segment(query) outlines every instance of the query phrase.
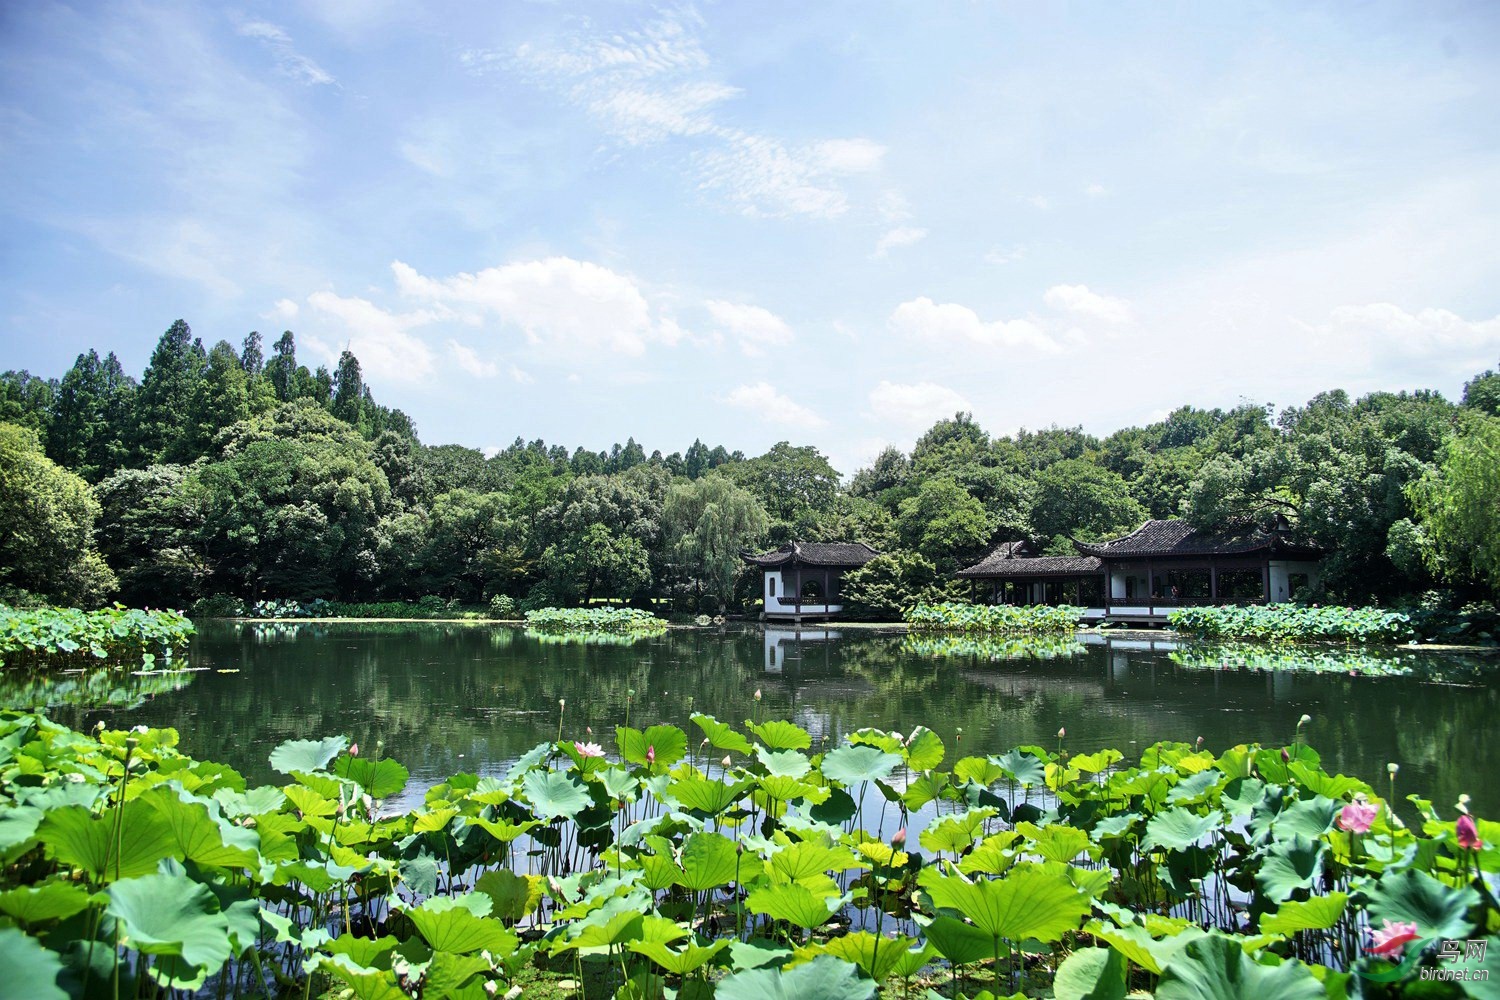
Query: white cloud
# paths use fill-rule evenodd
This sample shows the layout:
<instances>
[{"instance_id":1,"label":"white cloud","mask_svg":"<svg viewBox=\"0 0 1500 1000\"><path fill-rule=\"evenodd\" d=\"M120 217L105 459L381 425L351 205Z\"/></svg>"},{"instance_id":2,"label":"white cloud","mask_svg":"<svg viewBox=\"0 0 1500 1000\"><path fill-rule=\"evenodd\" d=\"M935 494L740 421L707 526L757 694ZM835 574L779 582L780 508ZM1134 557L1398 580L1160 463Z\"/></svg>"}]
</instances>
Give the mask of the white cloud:
<instances>
[{"instance_id":1,"label":"white cloud","mask_svg":"<svg viewBox=\"0 0 1500 1000\"><path fill-rule=\"evenodd\" d=\"M1339 306L1330 311L1328 323L1313 329L1317 334L1329 334L1348 343L1351 348L1420 361L1441 360L1474 368L1491 362L1500 348L1500 316L1485 320L1468 320L1447 309L1425 308L1413 313L1388 301L1358 306Z\"/></svg>"},{"instance_id":2,"label":"white cloud","mask_svg":"<svg viewBox=\"0 0 1500 1000\"><path fill-rule=\"evenodd\" d=\"M309 343L332 362L340 351L334 344L346 345L359 359L367 377L396 381L412 381L424 379L433 372L433 353L424 341L410 333L412 329L430 324L440 318L439 314L426 310L404 314L389 312L362 298L343 297L329 291L320 291L309 296L307 301L319 314L338 320L343 329L333 344L316 335L309 338Z\"/></svg>"},{"instance_id":3,"label":"white cloud","mask_svg":"<svg viewBox=\"0 0 1500 1000\"><path fill-rule=\"evenodd\" d=\"M1132 314L1129 302L1123 299L1091 291L1087 285L1057 285L1048 289L1043 300L1053 308L1111 324L1124 324L1131 320Z\"/></svg>"},{"instance_id":4,"label":"white cloud","mask_svg":"<svg viewBox=\"0 0 1500 1000\"><path fill-rule=\"evenodd\" d=\"M838 173L860 173L873 171L879 168L887 151L886 147L869 139L857 138L828 140L818 143L813 148L814 153L826 169Z\"/></svg>"},{"instance_id":5,"label":"white cloud","mask_svg":"<svg viewBox=\"0 0 1500 1000\"><path fill-rule=\"evenodd\" d=\"M760 421L774 424L805 427L818 427L827 423L813 411L795 402L766 381L737 386L721 399L725 404L750 412Z\"/></svg>"},{"instance_id":6,"label":"white cloud","mask_svg":"<svg viewBox=\"0 0 1500 1000\"><path fill-rule=\"evenodd\" d=\"M761 307L718 300L708 300L704 305L718 329L736 340L744 353L751 356L759 356L765 353L765 349L784 346L793 341L793 331L783 319Z\"/></svg>"},{"instance_id":7,"label":"white cloud","mask_svg":"<svg viewBox=\"0 0 1500 1000\"><path fill-rule=\"evenodd\" d=\"M681 335L675 323L658 326L646 296L631 278L599 265L562 256L509 264L445 278L428 278L400 260L391 265L401 294L467 313L475 320L492 317L521 330L536 353L574 361L587 361L603 352L633 356L642 354L650 342L671 342Z\"/></svg>"},{"instance_id":8,"label":"white cloud","mask_svg":"<svg viewBox=\"0 0 1500 1000\"><path fill-rule=\"evenodd\" d=\"M1048 196L1039 194L1030 196L1025 199L1028 204L1040 211L1045 211L1051 208L1051 200Z\"/></svg>"},{"instance_id":9,"label":"white cloud","mask_svg":"<svg viewBox=\"0 0 1500 1000\"><path fill-rule=\"evenodd\" d=\"M282 298L276 301L271 313L267 314L266 318L271 318L283 321L290 321L298 315L300 308L296 302L286 298Z\"/></svg>"},{"instance_id":10,"label":"white cloud","mask_svg":"<svg viewBox=\"0 0 1500 1000\"><path fill-rule=\"evenodd\" d=\"M743 91L714 77L711 62L696 35L702 21L690 11L667 14L640 31L574 40L558 50L522 45L510 56L488 49L465 52L461 61L475 72L513 66L534 79L556 88L571 102L587 110L604 131L628 145L640 147L674 143L700 191L717 193L744 215L772 217L800 215L831 219L848 211L848 198L839 181L847 175L875 172L881 165L887 148L865 137L852 137L795 143L731 125L722 117L722 105Z\"/></svg>"},{"instance_id":11,"label":"white cloud","mask_svg":"<svg viewBox=\"0 0 1500 1000\"><path fill-rule=\"evenodd\" d=\"M1084 194L1090 198L1098 198L1106 196L1109 192L1105 186L1099 183L1089 183L1084 190Z\"/></svg>"},{"instance_id":12,"label":"white cloud","mask_svg":"<svg viewBox=\"0 0 1500 1000\"><path fill-rule=\"evenodd\" d=\"M336 83L334 77L311 59L296 51L289 35L279 26L269 22L257 20L244 20L236 26L239 35L259 41L271 51L281 73L297 81L309 85L326 85Z\"/></svg>"},{"instance_id":13,"label":"white cloud","mask_svg":"<svg viewBox=\"0 0 1500 1000\"><path fill-rule=\"evenodd\" d=\"M1061 346L1031 319L984 321L972 309L958 304L938 304L926 296L901 303L890 316L890 325L898 332L928 340L942 342L966 342L987 347L1024 348L1045 352L1058 352Z\"/></svg>"},{"instance_id":14,"label":"white cloud","mask_svg":"<svg viewBox=\"0 0 1500 1000\"><path fill-rule=\"evenodd\" d=\"M1009 247L996 247L987 252L984 258L985 262L997 266L1002 266L1022 260L1026 255L1026 248L1020 245Z\"/></svg>"},{"instance_id":15,"label":"white cloud","mask_svg":"<svg viewBox=\"0 0 1500 1000\"><path fill-rule=\"evenodd\" d=\"M499 374L500 367L497 363L482 359L474 349L460 343L455 340L449 339L447 345L450 354L461 369L476 377L485 378L491 378Z\"/></svg>"},{"instance_id":16,"label":"white cloud","mask_svg":"<svg viewBox=\"0 0 1500 1000\"><path fill-rule=\"evenodd\" d=\"M881 236L877 243L874 256L881 259L886 256L890 250L913 245L924 239L928 234L928 230L920 227L899 226L889 230Z\"/></svg>"},{"instance_id":17,"label":"white cloud","mask_svg":"<svg viewBox=\"0 0 1500 1000\"><path fill-rule=\"evenodd\" d=\"M868 395L869 403L877 417L915 428L927 427L937 420L962 411L972 411L973 407L965 397L951 388L926 381L910 384L900 384L882 380Z\"/></svg>"}]
</instances>

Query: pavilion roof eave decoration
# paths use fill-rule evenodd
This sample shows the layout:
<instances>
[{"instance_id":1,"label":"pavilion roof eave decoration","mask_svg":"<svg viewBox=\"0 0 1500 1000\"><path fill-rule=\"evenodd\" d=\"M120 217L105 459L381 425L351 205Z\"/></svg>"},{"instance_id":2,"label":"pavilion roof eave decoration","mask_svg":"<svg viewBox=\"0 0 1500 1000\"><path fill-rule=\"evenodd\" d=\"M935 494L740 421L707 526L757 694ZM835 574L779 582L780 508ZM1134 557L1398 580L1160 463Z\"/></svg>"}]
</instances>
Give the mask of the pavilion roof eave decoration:
<instances>
[{"instance_id":1,"label":"pavilion roof eave decoration","mask_svg":"<svg viewBox=\"0 0 1500 1000\"><path fill-rule=\"evenodd\" d=\"M975 565L958 571L955 575L961 579L993 579L1039 577L1071 577L1100 575L1103 571L1103 561L1095 556L1031 557L996 558L992 556Z\"/></svg>"},{"instance_id":2,"label":"pavilion roof eave decoration","mask_svg":"<svg viewBox=\"0 0 1500 1000\"><path fill-rule=\"evenodd\" d=\"M741 558L746 562L768 570L789 565L805 565L831 568L850 569L862 566L881 553L866 544L858 542L843 542L823 543L794 541L786 544L775 550L757 555L746 551L741 551Z\"/></svg>"},{"instance_id":3,"label":"pavilion roof eave decoration","mask_svg":"<svg viewBox=\"0 0 1500 1000\"><path fill-rule=\"evenodd\" d=\"M1211 534L1200 532L1184 519L1150 519L1129 535L1100 543L1074 542L1079 554L1107 559L1185 557L1192 556L1243 555L1264 552L1295 558L1319 559L1324 553L1318 548L1293 544L1280 531L1268 531L1258 525Z\"/></svg>"}]
</instances>

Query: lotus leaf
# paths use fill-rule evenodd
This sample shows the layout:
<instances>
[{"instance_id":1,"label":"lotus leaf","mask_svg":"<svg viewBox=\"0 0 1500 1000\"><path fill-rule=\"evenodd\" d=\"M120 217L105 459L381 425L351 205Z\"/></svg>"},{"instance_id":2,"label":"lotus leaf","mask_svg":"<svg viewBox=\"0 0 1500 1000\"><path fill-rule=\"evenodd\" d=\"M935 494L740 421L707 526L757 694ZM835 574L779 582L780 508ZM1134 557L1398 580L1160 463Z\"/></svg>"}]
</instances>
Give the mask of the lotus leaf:
<instances>
[{"instance_id":1,"label":"lotus leaf","mask_svg":"<svg viewBox=\"0 0 1500 1000\"><path fill-rule=\"evenodd\" d=\"M1224 816L1216 810L1202 816L1186 808L1173 807L1155 815L1148 821L1142 847L1147 850L1182 850L1192 846L1209 833L1223 825Z\"/></svg>"},{"instance_id":2,"label":"lotus leaf","mask_svg":"<svg viewBox=\"0 0 1500 1000\"><path fill-rule=\"evenodd\" d=\"M189 966L201 968L203 974L210 974L222 966L231 954L229 925L217 899L207 887L181 874L155 874L134 878L124 878L109 887L107 913L119 921L133 948L149 954L181 957Z\"/></svg>"},{"instance_id":3,"label":"lotus leaf","mask_svg":"<svg viewBox=\"0 0 1500 1000\"><path fill-rule=\"evenodd\" d=\"M1039 827L1030 823L1018 823L1014 831L1029 840L1025 850L1039 855L1048 860L1063 863L1071 861L1081 853L1093 850L1089 836L1085 831L1060 824Z\"/></svg>"},{"instance_id":4,"label":"lotus leaf","mask_svg":"<svg viewBox=\"0 0 1500 1000\"><path fill-rule=\"evenodd\" d=\"M994 937L977 927L950 916L940 914L932 918L924 928L925 937L943 956L956 965L966 965L996 957L997 943Z\"/></svg>"},{"instance_id":5,"label":"lotus leaf","mask_svg":"<svg viewBox=\"0 0 1500 1000\"><path fill-rule=\"evenodd\" d=\"M953 910L967 917L980 929L993 937L1016 941L1032 938L1047 942L1059 940L1063 934L1077 927L1090 908L1089 898L1080 892L1066 876L1030 867L1016 867L1002 879L971 882L959 877L929 876L926 869L920 881L931 895L936 906Z\"/></svg>"},{"instance_id":6,"label":"lotus leaf","mask_svg":"<svg viewBox=\"0 0 1500 1000\"><path fill-rule=\"evenodd\" d=\"M1127 992L1127 966L1122 953L1112 948L1085 948L1074 952L1058 967L1053 985L1055 1000L1123 1000Z\"/></svg>"},{"instance_id":7,"label":"lotus leaf","mask_svg":"<svg viewBox=\"0 0 1500 1000\"><path fill-rule=\"evenodd\" d=\"M1304 964L1291 960L1278 966L1261 965L1249 958L1236 940L1217 932L1194 940L1175 955L1164 968L1156 993L1157 1000L1241 1000L1252 997L1256 1000L1325 1000L1325 989Z\"/></svg>"},{"instance_id":8,"label":"lotus leaf","mask_svg":"<svg viewBox=\"0 0 1500 1000\"><path fill-rule=\"evenodd\" d=\"M280 773L291 774L298 772L315 772L324 769L332 759L348 747L347 737L340 736L314 740L292 740L283 742L272 751L269 758L271 766Z\"/></svg>"},{"instance_id":9,"label":"lotus leaf","mask_svg":"<svg viewBox=\"0 0 1500 1000\"><path fill-rule=\"evenodd\" d=\"M0 928L0 969L4 970L3 988L6 995L31 1000L67 1000L69 994L59 987L57 980L63 968L60 956L16 928Z\"/></svg>"},{"instance_id":10,"label":"lotus leaf","mask_svg":"<svg viewBox=\"0 0 1500 1000\"><path fill-rule=\"evenodd\" d=\"M1282 904L1276 912L1262 916L1259 928L1264 932L1276 934L1290 934L1304 930L1320 930L1334 927L1346 912L1350 896L1341 892L1335 892L1325 896L1317 896L1305 901L1289 901Z\"/></svg>"},{"instance_id":11,"label":"lotus leaf","mask_svg":"<svg viewBox=\"0 0 1500 1000\"><path fill-rule=\"evenodd\" d=\"M0 892L0 911L16 920L26 924L32 924L71 917L90 906L91 896L87 889L79 885L62 882L49 882L38 886L18 888Z\"/></svg>"},{"instance_id":12,"label":"lotus leaf","mask_svg":"<svg viewBox=\"0 0 1500 1000\"><path fill-rule=\"evenodd\" d=\"M37 830L49 854L61 862L82 869L95 881L132 878L155 872L158 861L171 855L176 848L176 841L168 824L149 803L136 798L124 804L117 845L115 827L119 810L111 810L97 818L82 806L71 806L51 811Z\"/></svg>"},{"instance_id":13,"label":"lotus leaf","mask_svg":"<svg viewBox=\"0 0 1500 1000\"><path fill-rule=\"evenodd\" d=\"M756 747L755 751L757 758L771 776L799 779L808 774L811 769L811 763L807 756L795 750L769 751L763 747Z\"/></svg>"},{"instance_id":14,"label":"lotus leaf","mask_svg":"<svg viewBox=\"0 0 1500 1000\"><path fill-rule=\"evenodd\" d=\"M784 970L754 969L736 973L727 977L718 984L715 994L716 1000L869 1000L875 995L876 984L870 980L860 979L858 967L829 955L821 955L808 963Z\"/></svg>"},{"instance_id":15,"label":"lotus leaf","mask_svg":"<svg viewBox=\"0 0 1500 1000\"><path fill-rule=\"evenodd\" d=\"M542 772L533 770L525 775L522 782L527 798L539 816L549 820L561 817L572 818L590 804L591 800L585 787L571 775L555 771Z\"/></svg>"},{"instance_id":16,"label":"lotus leaf","mask_svg":"<svg viewBox=\"0 0 1500 1000\"><path fill-rule=\"evenodd\" d=\"M648 767L659 773L665 771L684 758L687 746L687 736L680 728L668 725L656 725L642 731L627 727L616 727L616 745L623 759L631 763Z\"/></svg>"},{"instance_id":17,"label":"lotus leaf","mask_svg":"<svg viewBox=\"0 0 1500 1000\"><path fill-rule=\"evenodd\" d=\"M655 941L630 941L626 946L630 951L643 955L673 975L685 975L696 970L710 961L731 943L728 938L720 938L705 946L694 942L689 942L679 950L669 949L666 944Z\"/></svg>"},{"instance_id":18,"label":"lotus leaf","mask_svg":"<svg viewBox=\"0 0 1500 1000\"><path fill-rule=\"evenodd\" d=\"M339 757L335 764L334 771L339 776L356 782L367 794L377 799L383 799L397 794L405 788L410 773L406 767L389 758L373 760L345 755Z\"/></svg>"},{"instance_id":19,"label":"lotus leaf","mask_svg":"<svg viewBox=\"0 0 1500 1000\"><path fill-rule=\"evenodd\" d=\"M878 983L888 978L905 957L908 963L915 961L913 957L927 954L925 947L911 952L912 946L919 944L915 939L899 935L887 938L864 930L834 937L825 942L798 949L797 959L811 959L820 954L827 954L854 964L868 977Z\"/></svg>"},{"instance_id":20,"label":"lotus leaf","mask_svg":"<svg viewBox=\"0 0 1500 1000\"><path fill-rule=\"evenodd\" d=\"M1323 843L1301 836L1294 836L1290 841L1278 840L1265 850L1265 858L1255 878L1261 891L1269 900L1280 903L1290 898L1294 892L1312 888L1321 878L1326 849Z\"/></svg>"},{"instance_id":21,"label":"lotus leaf","mask_svg":"<svg viewBox=\"0 0 1500 1000\"><path fill-rule=\"evenodd\" d=\"M886 779L902 761L902 757L882 750L873 746L856 746L840 747L828 752L824 757L820 768L824 777L850 785L862 782Z\"/></svg>"},{"instance_id":22,"label":"lotus leaf","mask_svg":"<svg viewBox=\"0 0 1500 1000\"><path fill-rule=\"evenodd\" d=\"M1023 752L1019 749L1014 749L1001 756L991 758L1002 770L1006 777L1025 787L1039 786L1045 784L1045 769L1044 762L1036 756Z\"/></svg>"},{"instance_id":23,"label":"lotus leaf","mask_svg":"<svg viewBox=\"0 0 1500 1000\"><path fill-rule=\"evenodd\" d=\"M768 915L774 919L787 921L805 929L813 929L823 924L847 902L848 896L841 897L836 894L824 895L818 894L797 883L788 883L761 887L750 892L747 901L747 906L751 912Z\"/></svg>"},{"instance_id":24,"label":"lotus leaf","mask_svg":"<svg viewBox=\"0 0 1500 1000\"><path fill-rule=\"evenodd\" d=\"M1415 923L1420 938L1467 939L1474 928L1465 914L1480 901L1478 893L1470 886L1454 889L1422 871L1408 869L1403 871L1384 873L1369 892L1369 911L1371 923L1377 925L1384 921Z\"/></svg>"},{"instance_id":25,"label":"lotus leaf","mask_svg":"<svg viewBox=\"0 0 1500 1000\"><path fill-rule=\"evenodd\" d=\"M937 767L945 757L946 749L942 740L934 731L922 726L917 726L908 736L901 753L910 769L914 771L926 771Z\"/></svg>"},{"instance_id":26,"label":"lotus leaf","mask_svg":"<svg viewBox=\"0 0 1500 1000\"><path fill-rule=\"evenodd\" d=\"M954 778L975 783L987 787L1003 779L1007 774L999 765L986 758L972 756L961 759L955 763L952 774Z\"/></svg>"},{"instance_id":27,"label":"lotus leaf","mask_svg":"<svg viewBox=\"0 0 1500 1000\"><path fill-rule=\"evenodd\" d=\"M752 747L748 740L741 734L734 730L730 724L718 720L711 715L698 714L691 716L691 721L703 731L711 746L718 750L731 753L750 754Z\"/></svg>"},{"instance_id":28,"label":"lotus leaf","mask_svg":"<svg viewBox=\"0 0 1500 1000\"><path fill-rule=\"evenodd\" d=\"M806 885L810 888L826 879L825 873L829 871L839 872L858 866L860 862L844 847L831 847L809 842L800 842L787 846L770 858L769 867L774 882L794 882Z\"/></svg>"},{"instance_id":29,"label":"lotus leaf","mask_svg":"<svg viewBox=\"0 0 1500 1000\"><path fill-rule=\"evenodd\" d=\"M769 750L805 750L811 746L811 738L807 731L792 723L782 720L773 720L758 725L747 720L746 725Z\"/></svg>"},{"instance_id":30,"label":"lotus leaf","mask_svg":"<svg viewBox=\"0 0 1500 1000\"><path fill-rule=\"evenodd\" d=\"M518 945L517 937L497 920L489 918L491 898L481 892L455 897L435 897L414 908L407 909L406 914L428 945L436 952L446 951L462 955L484 950L504 954Z\"/></svg>"}]
</instances>

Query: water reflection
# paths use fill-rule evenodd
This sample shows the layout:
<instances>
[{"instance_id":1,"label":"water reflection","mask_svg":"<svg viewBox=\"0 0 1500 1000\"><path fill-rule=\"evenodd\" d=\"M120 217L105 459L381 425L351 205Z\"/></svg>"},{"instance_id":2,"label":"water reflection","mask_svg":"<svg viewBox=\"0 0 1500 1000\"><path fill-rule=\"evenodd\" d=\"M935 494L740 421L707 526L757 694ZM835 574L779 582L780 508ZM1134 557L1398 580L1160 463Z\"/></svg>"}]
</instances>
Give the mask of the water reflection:
<instances>
[{"instance_id":1,"label":"water reflection","mask_svg":"<svg viewBox=\"0 0 1500 1000\"><path fill-rule=\"evenodd\" d=\"M112 725L176 725L187 752L240 767L253 782L273 780L265 757L281 740L342 732L405 762L419 781L498 767L557 734L559 699L567 699L564 735L611 744L615 725L673 723L698 736L688 717L702 711L737 724L754 716L791 718L824 743L866 725L907 732L920 723L936 730L948 745L948 766L961 755L1002 752L1017 744L1057 745L1056 730L1067 727L1067 749L1081 753L1114 746L1131 756L1157 740L1204 741L1214 751L1245 741L1290 741L1302 713L1315 720L1304 731L1329 770L1382 781L1387 761L1401 763L1399 794L1418 792L1447 809L1461 791L1472 794L1480 815L1500 814L1500 740L1490 739L1500 715L1500 687L1494 658L1401 651L1409 676L1349 676L1347 672L1222 669L1159 637L1101 636L1019 643L924 639L850 629L677 629L629 644L559 643L508 626L401 623L358 625L298 623L278 626L210 624L202 629L189 655L193 666L213 668L182 689L160 691L139 704L103 709L64 699L52 714L82 729L102 717Z\"/></svg>"}]
</instances>

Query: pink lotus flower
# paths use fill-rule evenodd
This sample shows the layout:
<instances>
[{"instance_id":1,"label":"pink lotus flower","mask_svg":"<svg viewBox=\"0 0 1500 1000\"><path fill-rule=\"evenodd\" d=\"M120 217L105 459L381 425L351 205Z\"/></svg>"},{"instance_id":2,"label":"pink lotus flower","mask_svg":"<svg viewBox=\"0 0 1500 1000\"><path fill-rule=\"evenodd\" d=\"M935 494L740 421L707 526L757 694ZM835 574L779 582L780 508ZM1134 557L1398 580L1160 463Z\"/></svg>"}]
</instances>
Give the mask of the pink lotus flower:
<instances>
[{"instance_id":1,"label":"pink lotus flower","mask_svg":"<svg viewBox=\"0 0 1500 1000\"><path fill-rule=\"evenodd\" d=\"M601 758L605 756L604 749L599 744L590 742L585 743L575 742L574 747L578 754L582 757L588 758L592 757L597 758Z\"/></svg>"},{"instance_id":2,"label":"pink lotus flower","mask_svg":"<svg viewBox=\"0 0 1500 1000\"><path fill-rule=\"evenodd\" d=\"M1418 938L1416 923L1396 922L1386 919L1381 929L1369 928L1368 932L1371 936L1372 942L1367 950L1372 954L1384 957L1398 958L1404 950L1405 944Z\"/></svg>"},{"instance_id":3,"label":"pink lotus flower","mask_svg":"<svg viewBox=\"0 0 1500 1000\"><path fill-rule=\"evenodd\" d=\"M1484 846L1484 841L1478 836L1476 823L1471 816L1464 814L1459 817L1456 823L1457 840L1460 846L1469 850L1481 850Z\"/></svg>"},{"instance_id":4,"label":"pink lotus flower","mask_svg":"<svg viewBox=\"0 0 1500 1000\"><path fill-rule=\"evenodd\" d=\"M891 843L893 848L900 849L904 846L907 836L907 832L905 828L900 828L893 834Z\"/></svg>"},{"instance_id":5,"label":"pink lotus flower","mask_svg":"<svg viewBox=\"0 0 1500 1000\"><path fill-rule=\"evenodd\" d=\"M1379 813L1378 807L1367 802L1355 801L1346 805L1341 811L1338 818L1338 825L1341 829L1349 832L1362 834L1369 832Z\"/></svg>"},{"instance_id":6,"label":"pink lotus flower","mask_svg":"<svg viewBox=\"0 0 1500 1000\"><path fill-rule=\"evenodd\" d=\"M648 765L654 765L656 758L656 753L653 745L649 745L645 754Z\"/></svg>"},{"instance_id":7,"label":"pink lotus flower","mask_svg":"<svg viewBox=\"0 0 1500 1000\"><path fill-rule=\"evenodd\" d=\"M348 755L352 757L358 756L359 750L357 743L352 743L348 749Z\"/></svg>"}]
</instances>

